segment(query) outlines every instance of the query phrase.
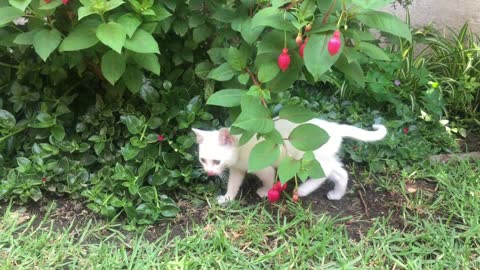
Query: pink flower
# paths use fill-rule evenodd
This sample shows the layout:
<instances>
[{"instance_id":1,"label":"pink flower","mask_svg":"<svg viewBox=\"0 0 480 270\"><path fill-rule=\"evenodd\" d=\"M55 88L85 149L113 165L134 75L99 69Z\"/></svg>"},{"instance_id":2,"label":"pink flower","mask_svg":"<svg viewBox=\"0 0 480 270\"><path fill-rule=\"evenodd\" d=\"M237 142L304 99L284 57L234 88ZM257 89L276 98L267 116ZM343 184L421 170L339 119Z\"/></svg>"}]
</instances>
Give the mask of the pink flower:
<instances>
[{"instance_id":1,"label":"pink flower","mask_svg":"<svg viewBox=\"0 0 480 270\"><path fill-rule=\"evenodd\" d=\"M164 136L159 134L157 138L158 142L162 142L166 139L165 138Z\"/></svg>"}]
</instances>

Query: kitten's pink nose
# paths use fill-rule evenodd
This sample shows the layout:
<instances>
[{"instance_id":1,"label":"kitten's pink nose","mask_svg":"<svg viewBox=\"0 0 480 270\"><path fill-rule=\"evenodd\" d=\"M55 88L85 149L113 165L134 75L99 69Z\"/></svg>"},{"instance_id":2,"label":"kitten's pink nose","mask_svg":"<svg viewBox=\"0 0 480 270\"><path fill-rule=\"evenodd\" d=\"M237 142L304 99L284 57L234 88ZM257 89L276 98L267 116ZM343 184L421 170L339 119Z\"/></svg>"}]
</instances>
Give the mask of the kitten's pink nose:
<instances>
[{"instance_id":1,"label":"kitten's pink nose","mask_svg":"<svg viewBox=\"0 0 480 270\"><path fill-rule=\"evenodd\" d=\"M209 176L213 176L216 174L212 171L208 171L207 174Z\"/></svg>"}]
</instances>

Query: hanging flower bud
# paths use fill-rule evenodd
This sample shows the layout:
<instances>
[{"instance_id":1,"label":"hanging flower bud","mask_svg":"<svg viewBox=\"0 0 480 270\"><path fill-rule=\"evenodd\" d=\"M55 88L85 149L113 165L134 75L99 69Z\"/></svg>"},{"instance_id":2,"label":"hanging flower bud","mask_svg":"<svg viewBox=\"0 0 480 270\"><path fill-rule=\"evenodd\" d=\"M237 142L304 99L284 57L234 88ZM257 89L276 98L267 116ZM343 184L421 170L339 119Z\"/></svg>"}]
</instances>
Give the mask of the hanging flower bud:
<instances>
[{"instance_id":1,"label":"hanging flower bud","mask_svg":"<svg viewBox=\"0 0 480 270\"><path fill-rule=\"evenodd\" d=\"M69 0L62 0L62 2L64 5L68 4Z\"/></svg>"},{"instance_id":2,"label":"hanging flower bud","mask_svg":"<svg viewBox=\"0 0 480 270\"><path fill-rule=\"evenodd\" d=\"M337 54L341 47L341 43L340 34L341 34L339 30L335 30L335 31L332 38L329 40L328 44L328 48L329 54L333 56L333 55Z\"/></svg>"},{"instance_id":3,"label":"hanging flower bud","mask_svg":"<svg viewBox=\"0 0 480 270\"><path fill-rule=\"evenodd\" d=\"M304 50L307 44L308 38L308 36L301 45L299 49L299 53L302 59L303 57L304 59Z\"/></svg>"},{"instance_id":4,"label":"hanging flower bud","mask_svg":"<svg viewBox=\"0 0 480 270\"><path fill-rule=\"evenodd\" d=\"M288 53L288 49L286 48L284 48L282 52L279 56L278 59L278 65L279 67L282 71L283 72L288 69L289 65L291 60L289 55Z\"/></svg>"},{"instance_id":5,"label":"hanging flower bud","mask_svg":"<svg viewBox=\"0 0 480 270\"><path fill-rule=\"evenodd\" d=\"M296 40L295 40L297 45L300 46L301 46L303 42L302 37L303 36L299 33L296 38Z\"/></svg>"},{"instance_id":6,"label":"hanging flower bud","mask_svg":"<svg viewBox=\"0 0 480 270\"><path fill-rule=\"evenodd\" d=\"M272 190L269 190L267 195L268 199L271 203L273 203L279 200L280 198L280 192L274 189L270 189Z\"/></svg>"}]
</instances>

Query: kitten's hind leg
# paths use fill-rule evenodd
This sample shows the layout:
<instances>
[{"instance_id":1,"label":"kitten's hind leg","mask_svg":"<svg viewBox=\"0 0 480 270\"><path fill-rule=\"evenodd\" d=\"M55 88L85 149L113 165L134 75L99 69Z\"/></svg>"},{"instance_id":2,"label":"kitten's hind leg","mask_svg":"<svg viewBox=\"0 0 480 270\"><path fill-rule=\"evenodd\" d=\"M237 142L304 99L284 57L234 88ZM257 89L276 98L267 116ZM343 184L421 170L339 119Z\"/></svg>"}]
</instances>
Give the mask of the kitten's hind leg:
<instances>
[{"instance_id":1,"label":"kitten's hind leg","mask_svg":"<svg viewBox=\"0 0 480 270\"><path fill-rule=\"evenodd\" d=\"M328 192L326 197L330 200L340 200L344 195L345 194L348 183L348 173L343 167L339 166L333 170L329 177L334 183L335 185L334 189Z\"/></svg>"},{"instance_id":2,"label":"kitten's hind leg","mask_svg":"<svg viewBox=\"0 0 480 270\"><path fill-rule=\"evenodd\" d=\"M257 189L257 194L262 198L267 196L269 190L273 187L275 176L275 169L272 167L268 167L266 168L261 170L253 173L262 181L263 185L261 188Z\"/></svg>"},{"instance_id":3,"label":"kitten's hind leg","mask_svg":"<svg viewBox=\"0 0 480 270\"><path fill-rule=\"evenodd\" d=\"M308 195L317 189L325 182L326 178L325 176L324 178L314 179L309 179L300 185L298 189L298 196L300 197L304 197Z\"/></svg>"}]
</instances>

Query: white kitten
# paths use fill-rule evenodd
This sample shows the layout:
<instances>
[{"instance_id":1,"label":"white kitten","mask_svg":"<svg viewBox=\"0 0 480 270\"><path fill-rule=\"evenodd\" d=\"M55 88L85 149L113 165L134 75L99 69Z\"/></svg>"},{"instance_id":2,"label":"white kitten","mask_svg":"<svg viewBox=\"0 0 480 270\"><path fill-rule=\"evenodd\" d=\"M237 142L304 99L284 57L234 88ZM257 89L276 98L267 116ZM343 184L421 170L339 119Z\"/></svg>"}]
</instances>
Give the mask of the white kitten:
<instances>
[{"instance_id":1,"label":"white kitten","mask_svg":"<svg viewBox=\"0 0 480 270\"><path fill-rule=\"evenodd\" d=\"M208 131L193 129L196 135L199 146L199 159L204 169L210 176L222 174L225 170L229 168L229 176L226 194L218 197L218 203L222 204L235 198L247 171L250 151L259 142L254 135L251 140L242 146L238 146L239 136L230 134L229 129L223 128L215 131ZM350 138L361 141L368 142L381 140L387 135L387 129L382 125L373 125L374 131L368 131L352 126L339 124L318 119L311 119L308 123L314 124L325 130L330 136L329 141L313 152L317 161L321 164L326 177L318 179L310 179L301 184L298 190L298 196L306 196L318 188L327 178L334 182L335 186L327 195L329 200L340 200L345 193L348 181L348 175L337 155L343 138ZM286 154L282 146L281 156L278 161L271 166L253 173L263 182L263 186L256 191L260 197L265 197L273 185L275 178L275 169L279 161ZM298 124L281 119L274 119L276 128L285 139ZM295 159L301 159L304 153L293 147L289 142L285 141L288 154Z\"/></svg>"}]
</instances>

